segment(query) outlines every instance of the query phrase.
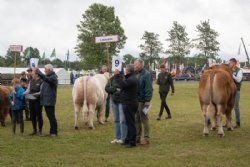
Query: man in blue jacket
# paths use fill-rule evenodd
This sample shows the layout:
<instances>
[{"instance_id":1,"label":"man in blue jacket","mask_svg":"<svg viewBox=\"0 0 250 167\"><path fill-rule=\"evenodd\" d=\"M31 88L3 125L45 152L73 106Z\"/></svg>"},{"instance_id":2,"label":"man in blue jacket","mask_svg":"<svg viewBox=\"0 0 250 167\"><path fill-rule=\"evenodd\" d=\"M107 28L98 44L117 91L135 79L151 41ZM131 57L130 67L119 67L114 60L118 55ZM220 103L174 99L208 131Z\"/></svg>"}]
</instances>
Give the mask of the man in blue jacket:
<instances>
[{"instance_id":1,"label":"man in blue jacket","mask_svg":"<svg viewBox=\"0 0 250 167\"><path fill-rule=\"evenodd\" d=\"M139 82L138 84L138 88L137 99L139 103L138 109L136 113L137 141L138 144L145 145L149 144L149 140L150 136L149 133L150 127L149 122L148 115L143 112L143 110L149 108L153 92L152 83L152 78L149 72L144 67L144 61L140 59L136 59L134 63L135 72L137 73L137 77ZM144 130L144 140L141 140L142 126L143 124Z\"/></svg>"},{"instance_id":2,"label":"man in blue jacket","mask_svg":"<svg viewBox=\"0 0 250 167\"><path fill-rule=\"evenodd\" d=\"M57 91L58 81L57 76L53 70L53 66L51 64L47 64L46 66L45 64L45 75L40 71L39 70L38 74L43 81L40 92L40 104L45 107L46 114L49 120L50 124L50 136L53 137L57 136L58 130L57 121L55 115L55 108L57 95Z\"/></svg>"}]
</instances>

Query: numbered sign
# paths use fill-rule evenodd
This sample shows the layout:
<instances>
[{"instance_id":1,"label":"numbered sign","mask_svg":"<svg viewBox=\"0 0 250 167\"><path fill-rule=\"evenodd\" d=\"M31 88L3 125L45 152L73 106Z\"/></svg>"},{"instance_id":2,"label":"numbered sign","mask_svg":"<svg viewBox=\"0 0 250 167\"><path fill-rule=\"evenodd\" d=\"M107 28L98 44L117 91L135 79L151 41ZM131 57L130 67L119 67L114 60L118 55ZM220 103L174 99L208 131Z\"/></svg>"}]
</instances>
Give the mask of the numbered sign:
<instances>
[{"instance_id":1,"label":"numbered sign","mask_svg":"<svg viewBox=\"0 0 250 167\"><path fill-rule=\"evenodd\" d=\"M118 56L113 56L112 61L112 69L113 73L117 68L120 72L122 69L122 58Z\"/></svg>"},{"instance_id":2,"label":"numbered sign","mask_svg":"<svg viewBox=\"0 0 250 167\"><path fill-rule=\"evenodd\" d=\"M30 67L33 68L37 68L38 67L38 63L39 59L37 58L31 58L30 61Z\"/></svg>"}]
</instances>

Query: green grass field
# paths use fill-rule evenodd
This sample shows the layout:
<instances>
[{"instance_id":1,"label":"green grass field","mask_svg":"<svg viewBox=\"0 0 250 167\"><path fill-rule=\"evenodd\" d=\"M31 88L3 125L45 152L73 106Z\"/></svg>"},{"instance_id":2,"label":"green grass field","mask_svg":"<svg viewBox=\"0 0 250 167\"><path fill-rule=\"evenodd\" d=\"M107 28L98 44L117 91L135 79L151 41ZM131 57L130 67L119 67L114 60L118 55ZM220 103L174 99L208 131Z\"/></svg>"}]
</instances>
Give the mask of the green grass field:
<instances>
[{"instance_id":1,"label":"green grass field","mask_svg":"<svg viewBox=\"0 0 250 167\"><path fill-rule=\"evenodd\" d=\"M112 114L110 118L112 120L104 125L96 125L96 130L90 130L80 122L80 128L78 131L74 130L74 115L71 94L72 88L63 86L58 89L58 101L56 109L56 113L59 126L59 135L57 138L40 137L31 137L27 135L31 132L31 122L25 122L25 135L21 137L18 133L14 137L11 133L11 127L10 120L8 117L6 127L0 127L0 167L9 166L94 166L108 167L117 166L128 166L132 167L147 166L201 166L236 167L236 166L245 167L250 166L250 115L249 111L250 105L250 83L246 82L243 83L240 105L242 124L241 128L231 132L225 131L225 138L219 138L216 131L212 131L208 137L203 137L202 133L203 129L203 117L201 113L197 95L198 89L198 83L194 82L190 83L175 83L176 95L168 97L168 102L172 111L172 120L168 120L162 119L159 123L156 119L159 110L160 104L158 93L158 87L155 86L154 95L152 102L153 106L149 114L151 122L151 144L148 146L139 146L133 149L126 149L119 145L111 145L110 142L114 137ZM43 113L45 122L44 133L48 133L49 129L49 125L45 113ZM16 131L19 132L19 126Z\"/></svg>"}]
</instances>

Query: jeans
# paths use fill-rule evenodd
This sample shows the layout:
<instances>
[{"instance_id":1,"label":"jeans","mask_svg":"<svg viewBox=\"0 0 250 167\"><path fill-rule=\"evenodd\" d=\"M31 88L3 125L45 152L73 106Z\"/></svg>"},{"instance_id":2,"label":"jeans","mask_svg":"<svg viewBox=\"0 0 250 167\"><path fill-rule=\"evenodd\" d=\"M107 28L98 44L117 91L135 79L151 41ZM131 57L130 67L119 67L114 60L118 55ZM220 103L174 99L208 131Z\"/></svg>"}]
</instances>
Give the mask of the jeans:
<instances>
[{"instance_id":1,"label":"jeans","mask_svg":"<svg viewBox=\"0 0 250 167\"><path fill-rule=\"evenodd\" d=\"M126 120L127 128L127 133L126 142L128 142L128 144L135 146L136 144L136 134L137 136L135 121L135 114L138 108L138 103L133 103L135 104L124 104L122 105L123 107L124 112Z\"/></svg>"},{"instance_id":2,"label":"jeans","mask_svg":"<svg viewBox=\"0 0 250 167\"><path fill-rule=\"evenodd\" d=\"M49 120L50 124L50 134L56 134L56 136L58 132L58 128L57 121L55 115L55 106L44 106L46 113L47 116Z\"/></svg>"},{"instance_id":3,"label":"jeans","mask_svg":"<svg viewBox=\"0 0 250 167\"><path fill-rule=\"evenodd\" d=\"M240 112L239 105L240 95L240 91L237 91L236 94L235 99L235 103L234 107L236 120L236 124L239 123L240 123Z\"/></svg>"},{"instance_id":4,"label":"jeans","mask_svg":"<svg viewBox=\"0 0 250 167\"><path fill-rule=\"evenodd\" d=\"M143 111L144 106L144 102L139 102L139 104L135 117L136 126L137 134L137 140L140 140L142 133L142 124L144 128L144 139L148 141L149 141L150 136L149 138L150 127L149 122L148 115L145 115Z\"/></svg>"},{"instance_id":5,"label":"jeans","mask_svg":"<svg viewBox=\"0 0 250 167\"><path fill-rule=\"evenodd\" d=\"M16 131L16 125L19 120L20 128L20 132L23 133L24 131L24 125L23 114L23 110L12 110L12 131L14 135Z\"/></svg>"},{"instance_id":6,"label":"jeans","mask_svg":"<svg viewBox=\"0 0 250 167\"><path fill-rule=\"evenodd\" d=\"M105 115L106 120L109 116L110 112L110 95L108 95L106 99L106 102Z\"/></svg>"},{"instance_id":7,"label":"jeans","mask_svg":"<svg viewBox=\"0 0 250 167\"><path fill-rule=\"evenodd\" d=\"M164 107L166 111L169 116L171 115L170 110L166 102L166 98L168 94L168 92L164 93L160 92L161 106L160 108L159 117L161 117L164 109Z\"/></svg>"},{"instance_id":8,"label":"jeans","mask_svg":"<svg viewBox=\"0 0 250 167\"><path fill-rule=\"evenodd\" d=\"M115 138L117 139L121 139L124 143L127 135L127 127L125 117L123 110L122 105L121 103L116 103L112 102L112 107L114 119L115 127Z\"/></svg>"},{"instance_id":9,"label":"jeans","mask_svg":"<svg viewBox=\"0 0 250 167\"><path fill-rule=\"evenodd\" d=\"M33 130L35 132L37 132L37 125L38 123L39 132L42 132L43 123L42 110L42 106L40 104L40 100L38 99L36 100L29 100L30 114L32 122Z\"/></svg>"}]
</instances>

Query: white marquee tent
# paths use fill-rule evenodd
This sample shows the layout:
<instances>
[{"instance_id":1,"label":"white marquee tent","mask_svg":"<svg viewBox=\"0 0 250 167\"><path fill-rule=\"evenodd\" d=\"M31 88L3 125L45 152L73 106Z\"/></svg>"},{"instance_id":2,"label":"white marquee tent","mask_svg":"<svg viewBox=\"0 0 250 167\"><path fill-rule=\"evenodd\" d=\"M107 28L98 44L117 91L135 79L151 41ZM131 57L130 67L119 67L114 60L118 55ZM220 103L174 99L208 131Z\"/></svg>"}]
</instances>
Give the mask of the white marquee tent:
<instances>
[{"instance_id":1,"label":"white marquee tent","mask_svg":"<svg viewBox=\"0 0 250 167\"><path fill-rule=\"evenodd\" d=\"M70 72L67 71L63 68L54 68L54 70L57 76L58 76L58 80L59 84L70 84ZM14 68L6 67L0 67L0 75L3 74L14 74ZM19 74L24 71L27 72L25 71L29 68L16 68L16 74ZM40 71L44 73L44 68L39 68Z\"/></svg>"}]
</instances>

